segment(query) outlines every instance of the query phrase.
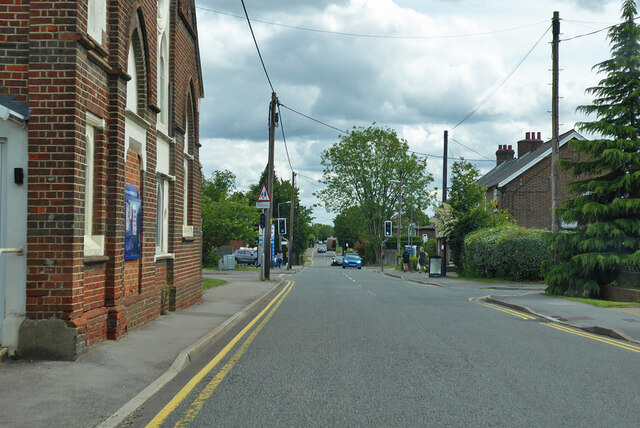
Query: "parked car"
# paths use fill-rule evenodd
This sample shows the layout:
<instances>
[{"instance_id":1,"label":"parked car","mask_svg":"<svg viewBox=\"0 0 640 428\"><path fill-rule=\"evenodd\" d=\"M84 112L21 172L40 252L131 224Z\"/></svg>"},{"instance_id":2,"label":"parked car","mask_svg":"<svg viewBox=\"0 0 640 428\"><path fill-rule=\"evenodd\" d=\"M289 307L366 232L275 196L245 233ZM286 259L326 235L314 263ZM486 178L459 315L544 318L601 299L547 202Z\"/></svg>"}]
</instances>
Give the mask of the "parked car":
<instances>
[{"instance_id":1,"label":"parked car","mask_svg":"<svg viewBox=\"0 0 640 428\"><path fill-rule=\"evenodd\" d=\"M343 262L343 256L335 255L337 256L332 257L331 262L331 266L342 266Z\"/></svg>"},{"instance_id":2,"label":"parked car","mask_svg":"<svg viewBox=\"0 0 640 428\"><path fill-rule=\"evenodd\" d=\"M342 265L343 269L349 267L356 267L361 270L362 264L362 260L357 253L347 253L344 258L343 260L343 264Z\"/></svg>"},{"instance_id":3,"label":"parked car","mask_svg":"<svg viewBox=\"0 0 640 428\"><path fill-rule=\"evenodd\" d=\"M257 248L242 248L235 251L234 256L237 263L241 263L254 264L257 262Z\"/></svg>"},{"instance_id":4,"label":"parked car","mask_svg":"<svg viewBox=\"0 0 640 428\"><path fill-rule=\"evenodd\" d=\"M318 246L318 248L317 252L320 253L326 253L327 250L326 245L322 244Z\"/></svg>"}]
</instances>

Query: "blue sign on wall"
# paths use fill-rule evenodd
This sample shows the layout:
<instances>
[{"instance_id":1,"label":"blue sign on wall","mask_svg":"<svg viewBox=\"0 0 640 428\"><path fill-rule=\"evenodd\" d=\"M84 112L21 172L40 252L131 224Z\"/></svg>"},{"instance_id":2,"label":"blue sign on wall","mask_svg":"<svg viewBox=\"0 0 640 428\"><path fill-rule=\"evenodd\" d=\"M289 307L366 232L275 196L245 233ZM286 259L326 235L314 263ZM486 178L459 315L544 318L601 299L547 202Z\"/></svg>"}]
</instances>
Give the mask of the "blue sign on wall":
<instances>
[{"instance_id":1,"label":"blue sign on wall","mask_svg":"<svg viewBox=\"0 0 640 428\"><path fill-rule=\"evenodd\" d=\"M125 260L141 259L141 229L142 225L141 200L138 191L135 186L128 184L125 190Z\"/></svg>"}]
</instances>

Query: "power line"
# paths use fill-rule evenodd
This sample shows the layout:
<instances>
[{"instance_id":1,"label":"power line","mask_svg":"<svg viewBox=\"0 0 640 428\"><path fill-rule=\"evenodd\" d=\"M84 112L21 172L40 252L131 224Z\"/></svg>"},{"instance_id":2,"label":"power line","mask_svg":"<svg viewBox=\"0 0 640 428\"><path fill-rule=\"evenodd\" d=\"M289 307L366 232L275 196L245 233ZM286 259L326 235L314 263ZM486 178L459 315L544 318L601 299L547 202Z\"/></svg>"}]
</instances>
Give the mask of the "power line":
<instances>
[{"instance_id":1,"label":"power line","mask_svg":"<svg viewBox=\"0 0 640 428\"><path fill-rule=\"evenodd\" d=\"M283 104L278 104L285 108L293 112L306 118L316 122L330 128L338 131L344 134L350 134L350 132L343 130L333 126L314 118L297 111Z\"/></svg>"},{"instance_id":2,"label":"power line","mask_svg":"<svg viewBox=\"0 0 640 428\"><path fill-rule=\"evenodd\" d=\"M334 31L317 29L290 25L274 22L253 19L254 22L286 28L310 32L329 34L344 36L364 38L391 39L438 39L467 38L488 35L498 33L514 31L539 25L547 22L546 20L521 26L476 33L436 36L397 36L389 35L367 34ZM230 13L199 6L195 7L202 10L227 16L237 18L244 19L244 17Z\"/></svg>"},{"instance_id":3,"label":"power line","mask_svg":"<svg viewBox=\"0 0 640 428\"><path fill-rule=\"evenodd\" d=\"M568 38L564 39L561 39L560 42L563 42L572 40L588 36L602 32L618 26L624 24L624 22L622 23L614 24L591 32L582 34ZM640 19L640 15L639 17L634 18L634 21ZM572 21L575 22L581 22L579 21Z\"/></svg>"},{"instance_id":4,"label":"power line","mask_svg":"<svg viewBox=\"0 0 640 428\"><path fill-rule=\"evenodd\" d=\"M452 132L454 130L468 119L482 107L506 82L515 72L537 46L551 28L551 26L549 26L542 35L531 48L510 73L485 97L482 100L477 106L459 122L451 128Z\"/></svg>"},{"instance_id":5,"label":"power line","mask_svg":"<svg viewBox=\"0 0 640 428\"><path fill-rule=\"evenodd\" d=\"M275 94L275 90L270 79L265 65L254 33L251 23L251 20L250 20L243 0L241 0L242 5L244 10L246 19L248 23L255 45L267 79L272 90Z\"/></svg>"},{"instance_id":6,"label":"power line","mask_svg":"<svg viewBox=\"0 0 640 428\"><path fill-rule=\"evenodd\" d=\"M283 118L280 108L280 104L281 103L277 102L277 105L280 122L280 126L284 143L286 154L291 171L294 172L294 170L292 166L289 154L287 145L284 131Z\"/></svg>"},{"instance_id":7,"label":"power line","mask_svg":"<svg viewBox=\"0 0 640 428\"><path fill-rule=\"evenodd\" d=\"M319 180L313 179L304 175L297 173L298 176L311 183L319 187L323 187L326 185L323 183Z\"/></svg>"},{"instance_id":8,"label":"power line","mask_svg":"<svg viewBox=\"0 0 640 428\"><path fill-rule=\"evenodd\" d=\"M492 162L496 161L488 158L484 159L469 159L461 157L462 158L456 158L452 156L448 156L449 161L450 160L456 160L474 162ZM441 159L445 157L442 155L438 155L426 153L419 152L411 150L408 152L423 156L436 158Z\"/></svg>"},{"instance_id":9,"label":"power line","mask_svg":"<svg viewBox=\"0 0 640 428\"><path fill-rule=\"evenodd\" d=\"M451 136L449 136L449 139L454 142L466 148L483 157L488 160L490 159L486 157L486 156L472 148L467 146L455 139Z\"/></svg>"}]
</instances>

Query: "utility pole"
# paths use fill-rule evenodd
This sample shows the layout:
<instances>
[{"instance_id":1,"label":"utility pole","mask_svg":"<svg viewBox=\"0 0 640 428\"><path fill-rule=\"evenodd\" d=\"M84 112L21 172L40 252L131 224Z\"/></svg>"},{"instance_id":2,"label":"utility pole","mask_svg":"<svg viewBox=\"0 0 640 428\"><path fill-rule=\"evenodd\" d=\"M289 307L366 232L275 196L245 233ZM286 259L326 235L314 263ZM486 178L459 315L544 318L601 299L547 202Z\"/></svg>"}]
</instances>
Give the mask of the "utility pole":
<instances>
[{"instance_id":1,"label":"utility pole","mask_svg":"<svg viewBox=\"0 0 640 428\"><path fill-rule=\"evenodd\" d=\"M289 233L288 254L287 258L288 262L288 269L290 270L292 266L291 258L292 254L293 238L293 219L294 215L295 193L295 179L296 173L292 171L291 194L290 214L289 225Z\"/></svg>"},{"instance_id":2,"label":"utility pole","mask_svg":"<svg viewBox=\"0 0 640 428\"><path fill-rule=\"evenodd\" d=\"M272 91L272 97L269 110L269 142L268 165L268 180L267 189L270 196L270 201L265 222L265 235L264 244L265 248L264 273L264 278L269 281L270 278L270 266L272 258L271 249L271 232L273 208L273 200L274 196L273 191L274 169L274 144L275 136L276 114L277 102L276 93Z\"/></svg>"},{"instance_id":3,"label":"utility pole","mask_svg":"<svg viewBox=\"0 0 640 428\"><path fill-rule=\"evenodd\" d=\"M398 218L397 245L397 251L401 251L401 233L402 229L401 229L402 207L402 171L400 171L399 190L398 214Z\"/></svg>"},{"instance_id":4,"label":"utility pole","mask_svg":"<svg viewBox=\"0 0 640 428\"><path fill-rule=\"evenodd\" d=\"M442 202L445 203L447 199L447 168L448 160L447 156L448 152L448 132L446 129L444 132L444 142L443 165L443 175ZM441 271L441 276L446 276L447 258L447 247L446 238L442 238L442 248Z\"/></svg>"},{"instance_id":5,"label":"utility pole","mask_svg":"<svg viewBox=\"0 0 640 428\"><path fill-rule=\"evenodd\" d=\"M559 232L559 224L557 216L558 192L558 167L559 145L558 136L559 138L559 114L558 110L559 96L558 90L559 72L559 45L560 23L559 12L554 10L553 17L552 65L552 143L551 166L551 217L552 221L551 228L552 232Z\"/></svg>"}]
</instances>

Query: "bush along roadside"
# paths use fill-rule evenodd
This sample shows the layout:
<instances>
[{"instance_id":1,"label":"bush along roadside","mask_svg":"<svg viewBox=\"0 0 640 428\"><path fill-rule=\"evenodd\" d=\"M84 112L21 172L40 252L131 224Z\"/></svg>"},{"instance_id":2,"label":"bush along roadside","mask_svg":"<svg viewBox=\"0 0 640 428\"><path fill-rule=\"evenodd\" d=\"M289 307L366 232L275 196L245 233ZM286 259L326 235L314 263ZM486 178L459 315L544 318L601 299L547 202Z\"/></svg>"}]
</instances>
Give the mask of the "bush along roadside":
<instances>
[{"instance_id":1,"label":"bush along roadside","mask_svg":"<svg viewBox=\"0 0 640 428\"><path fill-rule=\"evenodd\" d=\"M550 249L542 238L544 231L536 229L529 229L507 225L494 228L484 229L469 234L465 237L464 244L463 273L465 276L486 278L502 278L516 281L537 280L542 280L541 267L543 262L551 258Z\"/></svg>"}]
</instances>

